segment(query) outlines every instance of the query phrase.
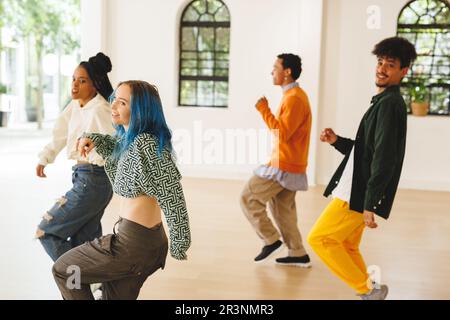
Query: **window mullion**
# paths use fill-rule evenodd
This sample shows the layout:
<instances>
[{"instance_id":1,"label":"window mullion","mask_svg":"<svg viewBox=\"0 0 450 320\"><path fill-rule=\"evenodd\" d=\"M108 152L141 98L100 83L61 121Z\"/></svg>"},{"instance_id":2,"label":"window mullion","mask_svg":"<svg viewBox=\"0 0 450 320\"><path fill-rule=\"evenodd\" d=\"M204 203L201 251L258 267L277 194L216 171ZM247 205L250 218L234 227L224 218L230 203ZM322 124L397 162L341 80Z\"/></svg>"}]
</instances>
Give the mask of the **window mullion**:
<instances>
[{"instance_id":1,"label":"window mullion","mask_svg":"<svg viewBox=\"0 0 450 320\"><path fill-rule=\"evenodd\" d=\"M227 100L217 99L215 93L219 82L224 82L228 83L228 72L225 78L224 71L217 75L218 67L217 61L219 53L216 49L219 39L218 28L230 28L229 12L225 4L220 0L216 0L216 9L213 15L214 19L207 21L201 21L200 9L206 8L205 14L209 13L211 3L205 0L201 0L200 4L195 1L190 2L183 12L180 23L180 37L179 94L179 104L188 106L197 105L215 107L217 103L226 108L226 103L221 102ZM189 40L184 38L183 28L192 28L195 37L194 42L195 50L183 50L183 41ZM205 47L206 51L200 51L201 40L199 37L205 34L205 44L210 41L212 48ZM183 62L188 67L196 62L195 73L182 71ZM202 91L200 87L200 82L205 82L205 101L202 102L201 97ZM220 10L227 10L220 13L222 21L217 21L215 16ZM201 64L203 62L205 63L205 69L208 73L203 74ZM205 55L204 62L202 59L201 52ZM182 89L184 85L184 91L182 96ZM227 94L222 98L227 99ZM226 52L228 61L228 56L229 52ZM197 3L200 5L197 10ZM184 14L189 12L189 16ZM190 36L186 33L185 37ZM188 51L192 53L183 53ZM188 60L193 61L190 64ZM192 56L195 52L195 57ZM209 71L213 72L210 75ZM211 91L207 90L209 87Z\"/></svg>"}]
</instances>

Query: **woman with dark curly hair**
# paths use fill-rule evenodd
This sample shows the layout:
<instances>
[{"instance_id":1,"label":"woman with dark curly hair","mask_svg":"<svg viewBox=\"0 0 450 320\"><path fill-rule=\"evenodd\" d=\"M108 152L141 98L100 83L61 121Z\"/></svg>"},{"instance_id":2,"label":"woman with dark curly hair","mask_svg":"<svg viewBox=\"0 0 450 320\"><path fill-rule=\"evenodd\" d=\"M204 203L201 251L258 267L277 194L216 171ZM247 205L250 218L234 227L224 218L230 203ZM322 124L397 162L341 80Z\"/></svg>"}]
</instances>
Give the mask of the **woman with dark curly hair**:
<instances>
[{"instance_id":1,"label":"woman with dark curly hair","mask_svg":"<svg viewBox=\"0 0 450 320\"><path fill-rule=\"evenodd\" d=\"M81 62L74 71L71 92L72 100L62 112L57 120L53 131L52 140L40 153L36 173L38 177L45 178L44 167L53 162L60 151L66 146L68 159L77 161L73 167L72 180L73 186L65 195L58 199L52 208L44 214L43 218L37 229L36 236L40 241L50 257L55 261L65 252L85 242L90 241L102 235L101 220L105 209L112 197L112 189L104 169L104 159L95 152L93 152L87 156L80 156L76 149L76 143L79 136L85 131L106 134L114 132L111 117L111 108L107 101L113 90L107 74L112 68L110 58L101 52L85 61Z\"/></svg>"}]
</instances>

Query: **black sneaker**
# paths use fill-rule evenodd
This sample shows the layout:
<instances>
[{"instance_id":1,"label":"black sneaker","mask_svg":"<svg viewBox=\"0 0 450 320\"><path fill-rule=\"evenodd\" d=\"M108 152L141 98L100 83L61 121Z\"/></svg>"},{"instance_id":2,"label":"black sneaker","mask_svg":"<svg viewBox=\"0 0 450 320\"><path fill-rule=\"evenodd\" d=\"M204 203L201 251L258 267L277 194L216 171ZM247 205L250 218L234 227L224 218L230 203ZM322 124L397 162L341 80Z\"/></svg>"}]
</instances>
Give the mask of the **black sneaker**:
<instances>
[{"instance_id":1,"label":"black sneaker","mask_svg":"<svg viewBox=\"0 0 450 320\"><path fill-rule=\"evenodd\" d=\"M281 249L282 243L280 240L277 240L277 241L270 245L267 245L263 247L261 252L258 256L254 258L254 260L256 263L260 262L264 260Z\"/></svg>"},{"instance_id":2,"label":"black sneaker","mask_svg":"<svg viewBox=\"0 0 450 320\"><path fill-rule=\"evenodd\" d=\"M303 255L305 256L298 257L286 256L288 257L278 258L276 259L276 263L282 265L296 266L299 267L307 268L311 267L310 259L308 255Z\"/></svg>"}]
</instances>

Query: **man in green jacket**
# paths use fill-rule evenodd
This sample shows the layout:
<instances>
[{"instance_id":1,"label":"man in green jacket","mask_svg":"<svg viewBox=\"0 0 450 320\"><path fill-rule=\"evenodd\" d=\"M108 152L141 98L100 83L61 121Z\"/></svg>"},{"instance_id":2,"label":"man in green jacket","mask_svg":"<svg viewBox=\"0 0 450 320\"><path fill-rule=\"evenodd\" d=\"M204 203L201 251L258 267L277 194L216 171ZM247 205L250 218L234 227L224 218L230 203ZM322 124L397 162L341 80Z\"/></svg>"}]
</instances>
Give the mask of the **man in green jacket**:
<instances>
[{"instance_id":1,"label":"man in green jacket","mask_svg":"<svg viewBox=\"0 0 450 320\"><path fill-rule=\"evenodd\" d=\"M372 53L377 57L376 80L378 94L372 97L370 106L362 119L354 140L337 136L332 129L326 128L321 135L321 141L329 143L345 156L332 178L325 191L324 196L332 195L333 199L316 222L308 237L308 242L323 261L337 276L355 290L363 300L384 300L388 292L388 287L377 283L372 284L368 276L366 266L359 250L359 244L365 227L376 228L375 215L388 219L400 177L405 150L407 118L405 103L400 93L399 84L408 71L411 64L416 59L416 52L414 46L404 38L393 37L384 40L377 44Z\"/></svg>"}]
</instances>

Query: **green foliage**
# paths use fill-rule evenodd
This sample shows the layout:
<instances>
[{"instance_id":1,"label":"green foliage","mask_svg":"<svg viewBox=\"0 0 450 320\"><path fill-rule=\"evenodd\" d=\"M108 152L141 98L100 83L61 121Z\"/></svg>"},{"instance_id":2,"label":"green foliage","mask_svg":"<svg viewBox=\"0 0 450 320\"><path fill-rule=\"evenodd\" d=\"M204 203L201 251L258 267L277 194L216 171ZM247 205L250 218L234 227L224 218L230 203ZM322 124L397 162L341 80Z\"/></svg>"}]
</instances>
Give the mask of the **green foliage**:
<instances>
[{"instance_id":1,"label":"green foliage","mask_svg":"<svg viewBox=\"0 0 450 320\"><path fill-rule=\"evenodd\" d=\"M411 101L413 102L420 103L429 101L429 90L426 85L424 80L419 80L413 84L410 88Z\"/></svg>"},{"instance_id":2,"label":"green foliage","mask_svg":"<svg viewBox=\"0 0 450 320\"><path fill-rule=\"evenodd\" d=\"M26 90L25 90L27 110L35 109L38 123L38 128L41 128L43 103L44 78L42 67L43 56L48 53L69 54L73 54L79 47L81 36L79 25L80 15L80 0L0 0L0 27L6 27L12 32L14 40L25 44L27 54L26 61ZM0 52L2 42L0 37Z\"/></svg>"},{"instance_id":3,"label":"green foliage","mask_svg":"<svg viewBox=\"0 0 450 320\"><path fill-rule=\"evenodd\" d=\"M0 84L0 94L6 94L7 92L7 86L1 83Z\"/></svg>"},{"instance_id":4,"label":"green foliage","mask_svg":"<svg viewBox=\"0 0 450 320\"><path fill-rule=\"evenodd\" d=\"M5 25L12 29L17 38L25 39L30 37L34 42L34 46L38 54L42 54L56 51L56 48L60 48L63 54L72 52L79 46L80 32L78 27L79 23L79 19L78 15L73 13L79 12L80 4L80 0L67 0L63 1L51 0L1 0L0 11L1 15L0 22L0 26Z\"/></svg>"}]
</instances>

